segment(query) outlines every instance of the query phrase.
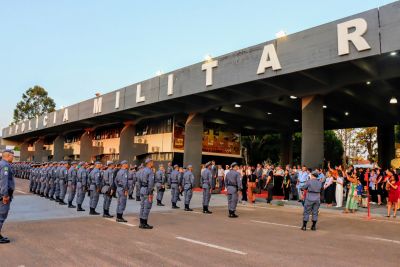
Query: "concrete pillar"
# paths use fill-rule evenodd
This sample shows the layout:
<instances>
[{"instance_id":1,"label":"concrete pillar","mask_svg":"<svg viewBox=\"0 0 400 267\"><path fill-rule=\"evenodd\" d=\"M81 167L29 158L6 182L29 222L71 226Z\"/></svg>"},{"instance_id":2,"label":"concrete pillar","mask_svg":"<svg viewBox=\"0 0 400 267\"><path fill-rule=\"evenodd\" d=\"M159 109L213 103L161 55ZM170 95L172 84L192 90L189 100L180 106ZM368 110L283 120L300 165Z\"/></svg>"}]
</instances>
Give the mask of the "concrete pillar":
<instances>
[{"instance_id":1,"label":"concrete pillar","mask_svg":"<svg viewBox=\"0 0 400 267\"><path fill-rule=\"evenodd\" d=\"M64 146L64 136L62 135L60 135L56 137L53 144L54 145L53 158L54 161L60 161L64 160L65 153Z\"/></svg>"},{"instance_id":2,"label":"concrete pillar","mask_svg":"<svg viewBox=\"0 0 400 267\"><path fill-rule=\"evenodd\" d=\"M92 160L93 152L93 139L91 131L85 131L84 135L83 133L80 139L80 160L83 161L89 162Z\"/></svg>"},{"instance_id":3,"label":"concrete pillar","mask_svg":"<svg viewBox=\"0 0 400 267\"><path fill-rule=\"evenodd\" d=\"M324 128L323 105L323 100L322 96L314 95L315 96L302 97L302 137L301 156L302 164L307 166L309 168L314 168L322 166L324 158Z\"/></svg>"},{"instance_id":4,"label":"concrete pillar","mask_svg":"<svg viewBox=\"0 0 400 267\"><path fill-rule=\"evenodd\" d=\"M199 187L200 181L200 167L202 159L202 143L204 127L203 124L203 116L200 114L190 114L186 120L185 129L184 152L183 163L185 167L190 164L193 165L193 173L195 177L195 185Z\"/></svg>"},{"instance_id":5,"label":"concrete pillar","mask_svg":"<svg viewBox=\"0 0 400 267\"><path fill-rule=\"evenodd\" d=\"M378 152L378 162L380 167L384 169L390 168L390 164L391 160L395 158L395 144L394 125L380 125L382 126L378 126L377 130Z\"/></svg>"},{"instance_id":6,"label":"concrete pillar","mask_svg":"<svg viewBox=\"0 0 400 267\"><path fill-rule=\"evenodd\" d=\"M28 150L29 144L28 142L25 142L20 145L20 161L27 161L29 156L29 154Z\"/></svg>"},{"instance_id":7,"label":"concrete pillar","mask_svg":"<svg viewBox=\"0 0 400 267\"><path fill-rule=\"evenodd\" d=\"M293 133L291 132L283 132L285 133L281 133L281 143L280 158L280 162L283 167L288 164L292 164L293 158Z\"/></svg>"},{"instance_id":8,"label":"concrete pillar","mask_svg":"<svg viewBox=\"0 0 400 267\"><path fill-rule=\"evenodd\" d=\"M126 159L129 163L133 163L134 158L137 154L135 150L137 146L134 146L135 126L133 122L127 122L129 123L125 123L125 125L120 134L119 155L120 162L121 161Z\"/></svg>"},{"instance_id":9,"label":"concrete pillar","mask_svg":"<svg viewBox=\"0 0 400 267\"><path fill-rule=\"evenodd\" d=\"M42 138L40 138L35 141L33 147L34 145L34 161L39 162L44 162L48 160L46 156L47 155L44 150L43 148L44 146L44 139Z\"/></svg>"}]
</instances>

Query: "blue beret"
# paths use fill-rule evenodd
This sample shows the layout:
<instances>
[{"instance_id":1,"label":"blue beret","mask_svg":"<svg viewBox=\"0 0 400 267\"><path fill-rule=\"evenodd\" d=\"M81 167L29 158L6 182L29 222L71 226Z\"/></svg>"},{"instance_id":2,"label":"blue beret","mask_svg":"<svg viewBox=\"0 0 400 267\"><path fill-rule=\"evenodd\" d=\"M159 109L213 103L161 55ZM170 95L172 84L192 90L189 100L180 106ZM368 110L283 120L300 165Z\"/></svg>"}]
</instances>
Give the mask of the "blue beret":
<instances>
[{"instance_id":1,"label":"blue beret","mask_svg":"<svg viewBox=\"0 0 400 267\"><path fill-rule=\"evenodd\" d=\"M238 163L234 162L231 164L231 168L232 168L238 165Z\"/></svg>"},{"instance_id":2,"label":"blue beret","mask_svg":"<svg viewBox=\"0 0 400 267\"><path fill-rule=\"evenodd\" d=\"M207 167L211 165L211 162L207 162L205 165L205 167Z\"/></svg>"},{"instance_id":3,"label":"blue beret","mask_svg":"<svg viewBox=\"0 0 400 267\"><path fill-rule=\"evenodd\" d=\"M71 164L74 165L75 164L79 164L75 161L72 161Z\"/></svg>"},{"instance_id":4,"label":"blue beret","mask_svg":"<svg viewBox=\"0 0 400 267\"><path fill-rule=\"evenodd\" d=\"M145 163L146 164L152 161L154 161L150 158L146 158Z\"/></svg>"},{"instance_id":5,"label":"blue beret","mask_svg":"<svg viewBox=\"0 0 400 267\"><path fill-rule=\"evenodd\" d=\"M120 162L121 165L126 164L128 164L128 161L126 160L124 160Z\"/></svg>"},{"instance_id":6,"label":"blue beret","mask_svg":"<svg viewBox=\"0 0 400 267\"><path fill-rule=\"evenodd\" d=\"M175 164L174 167L175 168L179 168L179 165Z\"/></svg>"},{"instance_id":7,"label":"blue beret","mask_svg":"<svg viewBox=\"0 0 400 267\"><path fill-rule=\"evenodd\" d=\"M187 168L192 168L192 165L188 165Z\"/></svg>"},{"instance_id":8,"label":"blue beret","mask_svg":"<svg viewBox=\"0 0 400 267\"><path fill-rule=\"evenodd\" d=\"M6 149L2 152L5 153L5 152L8 153L14 154L14 151L10 149Z\"/></svg>"},{"instance_id":9,"label":"blue beret","mask_svg":"<svg viewBox=\"0 0 400 267\"><path fill-rule=\"evenodd\" d=\"M102 164L100 161L96 161L95 164L95 165Z\"/></svg>"},{"instance_id":10,"label":"blue beret","mask_svg":"<svg viewBox=\"0 0 400 267\"><path fill-rule=\"evenodd\" d=\"M82 161L78 163L80 164L78 165L82 165L81 166L85 164L86 163Z\"/></svg>"}]
</instances>

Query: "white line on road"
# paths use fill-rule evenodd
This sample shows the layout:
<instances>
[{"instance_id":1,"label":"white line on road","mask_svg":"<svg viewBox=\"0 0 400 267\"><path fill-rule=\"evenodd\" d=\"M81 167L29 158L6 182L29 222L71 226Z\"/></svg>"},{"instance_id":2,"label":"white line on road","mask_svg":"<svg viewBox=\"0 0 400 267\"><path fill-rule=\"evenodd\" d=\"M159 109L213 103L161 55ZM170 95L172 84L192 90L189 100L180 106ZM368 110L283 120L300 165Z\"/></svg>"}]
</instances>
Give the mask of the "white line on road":
<instances>
[{"instance_id":1,"label":"white line on road","mask_svg":"<svg viewBox=\"0 0 400 267\"><path fill-rule=\"evenodd\" d=\"M370 237L366 236L365 238L367 239L379 241L394 243L396 244L400 244L400 241L396 240L387 239L374 237Z\"/></svg>"},{"instance_id":2,"label":"white line on road","mask_svg":"<svg viewBox=\"0 0 400 267\"><path fill-rule=\"evenodd\" d=\"M25 192L20 190L15 189L16 192L23 194L29 194Z\"/></svg>"},{"instance_id":3,"label":"white line on road","mask_svg":"<svg viewBox=\"0 0 400 267\"><path fill-rule=\"evenodd\" d=\"M138 225L135 225L127 223L118 223L119 224L120 224L132 227L136 227ZM115 219L109 218L105 218L106 220L111 221L117 223L116 221Z\"/></svg>"},{"instance_id":4,"label":"white line on road","mask_svg":"<svg viewBox=\"0 0 400 267\"><path fill-rule=\"evenodd\" d=\"M178 236L175 238L181 240L186 241L192 243L209 247L213 248L218 249L229 252L241 255L247 255L247 253L245 252L224 247L213 244L203 242L191 239L190 239L183 237Z\"/></svg>"},{"instance_id":5,"label":"white line on road","mask_svg":"<svg viewBox=\"0 0 400 267\"><path fill-rule=\"evenodd\" d=\"M279 226L281 226L295 228L299 228L298 226L283 224L276 223L263 221L253 220L251 220L251 222L265 224Z\"/></svg>"}]
</instances>

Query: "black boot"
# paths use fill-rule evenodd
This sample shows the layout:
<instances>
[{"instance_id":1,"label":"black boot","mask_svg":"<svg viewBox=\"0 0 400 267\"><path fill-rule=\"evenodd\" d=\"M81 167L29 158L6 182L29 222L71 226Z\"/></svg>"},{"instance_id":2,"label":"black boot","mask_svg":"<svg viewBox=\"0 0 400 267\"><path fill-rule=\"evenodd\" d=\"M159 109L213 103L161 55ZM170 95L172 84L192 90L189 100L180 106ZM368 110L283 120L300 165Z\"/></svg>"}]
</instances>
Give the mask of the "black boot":
<instances>
[{"instance_id":1,"label":"black boot","mask_svg":"<svg viewBox=\"0 0 400 267\"><path fill-rule=\"evenodd\" d=\"M55 201L55 200L52 195L49 199L51 201Z\"/></svg>"},{"instance_id":2,"label":"black boot","mask_svg":"<svg viewBox=\"0 0 400 267\"><path fill-rule=\"evenodd\" d=\"M235 214L235 212L233 209L232 214L232 218L238 218L239 216Z\"/></svg>"},{"instance_id":3,"label":"black boot","mask_svg":"<svg viewBox=\"0 0 400 267\"><path fill-rule=\"evenodd\" d=\"M203 213L208 214L212 214L212 212L208 210L208 206L203 206Z\"/></svg>"},{"instance_id":4,"label":"black boot","mask_svg":"<svg viewBox=\"0 0 400 267\"><path fill-rule=\"evenodd\" d=\"M303 225L301 229L301 230L306 231L307 229L307 221L303 221Z\"/></svg>"},{"instance_id":5,"label":"black boot","mask_svg":"<svg viewBox=\"0 0 400 267\"><path fill-rule=\"evenodd\" d=\"M60 199L59 202L60 205L68 205L63 201L65 200Z\"/></svg>"},{"instance_id":6,"label":"black boot","mask_svg":"<svg viewBox=\"0 0 400 267\"><path fill-rule=\"evenodd\" d=\"M68 208L75 208L77 207L73 205L71 200L69 203L68 201Z\"/></svg>"},{"instance_id":7,"label":"black boot","mask_svg":"<svg viewBox=\"0 0 400 267\"><path fill-rule=\"evenodd\" d=\"M134 199L133 198L132 194L130 194L129 197L130 200Z\"/></svg>"},{"instance_id":8,"label":"black boot","mask_svg":"<svg viewBox=\"0 0 400 267\"><path fill-rule=\"evenodd\" d=\"M157 200L157 206L166 206L160 201L162 200Z\"/></svg>"},{"instance_id":9,"label":"black boot","mask_svg":"<svg viewBox=\"0 0 400 267\"><path fill-rule=\"evenodd\" d=\"M316 231L316 225L317 221L312 221L312 225L311 229L312 231Z\"/></svg>"},{"instance_id":10,"label":"black boot","mask_svg":"<svg viewBox=\"0 0 400 267\"><path fill-rule=\"evenodd\" d=\"M57 203L61 201L60 200L59 197L56 197L55 200Z\"/></svg>"},{"instance_id":11,"label":"black boot","mask_svg":"<svg viewBox=\"0 0 400 267\"><path fill-rule=\"evenodd\" d=\"M181 208L177 206L176 203L172 203L172 209L178 209Z\"/></svg>"},{"instance_id":12,"label":"black boot","mask_svg":"<svg viewBox=\"0 0 400 267\"><path fill-rule=\"evenodd\" d=\"M118 222L125 223L128 221L126 220L121 216L124 214L120 213L117 213L117 216L116 221Z\"/></svg>"},{"instance_id":13,"label":"black boot","mask_svg":"<svg viewBox=\"0 0 400 267\"><path fill-rule=\"evenodd\" d=\"M103 217L106 218L112 218L115 216L111 216L109 213L109 210L104 209L103 212Z\"/></svg>"},{"instance_id":14,"label":"black boot","mask_svg":"<svg viewBox=\"0 0 400 267\"><path fill-rule=\"evenodd\" d=\"M136 201L141 201L140 197L138 195L136 198Z\"/></svg>"},{"instance_id":15,"label":"black boot","mask_svg":"<svg viewBox=\"0 0 400 267\"><path fill-rule=\"evenodd\" d=\"M95 208L90 208L89 216L90 215L98 215L101 214L97 212L96 213Z\"/></svg>"},{"instance_id":16,"label":"black boot","mask_svg":"<svg viewBox=\"0 0 400 267\"><path fill-rule=\"evenodd\" d=\"M229 214L228 217L231 218L232 218L232 211L230 210L228 210Z\"/></svg>"},{"instance_id":17,"label":"black boot","mask_svg":"<svg viewBox=\"0 0 400 267\"><path fill-rule=\"evenodd\" d=\"M185 204L185 211L193 211L193 209L189 208L189 204Z\"/></svg>"},{"instance_id":18,"label":"black boot","mask_svg":"<svg viewBox=\"0 0 400 267\"><path fill-rule=\"evenodd\" d=\"M77 209L77 211L85 211L85 209L83 209L81 204L76 205L78 206Z\"/></svg>"},{"instance_id":19,"label":"black boot","mask_svg":"<svg viewBox=\"0 0 400 267\"><path fill-rule=\"evenodd\" d=\"M144 225L143 229L153 229L153 226L149 225L147 222L147 220L144 220Z\"/></svg>"}]
</instances>

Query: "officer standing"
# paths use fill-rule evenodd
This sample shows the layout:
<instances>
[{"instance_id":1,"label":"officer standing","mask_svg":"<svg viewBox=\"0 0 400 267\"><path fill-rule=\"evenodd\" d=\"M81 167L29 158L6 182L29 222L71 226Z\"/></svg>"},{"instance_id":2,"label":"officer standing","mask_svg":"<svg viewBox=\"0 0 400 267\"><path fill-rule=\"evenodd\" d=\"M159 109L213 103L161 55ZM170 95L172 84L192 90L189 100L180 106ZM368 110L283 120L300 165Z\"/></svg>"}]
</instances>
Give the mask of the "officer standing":
<instances>
[{"instance_id":1,"label":"officer standing","mask_svg":"<svg viewBox=\"0 0 400 267\"><path fill-rule=\"evenodd\" d=\"M143 165L140 165L137 172L136 173L136 183L135 181L136 187L136 201L141 201L140 196L140 185L139 178L141 174L141 173L143 170Z\"/></svg>"},{"instance_id":2,"label":"officer standing","mask_svg":"<svg viewBox=\"0 0 400 267\"><path fill-rule=\"evenodd\" d=\"M192 190L194 186L194 181L195 181L193 173L192 174L193 169L192 165L188 165L187 167L187 171L184 173L183 178L182 184L183 186L185 203L185 211L193 211L190 207L190 202L192 198L193 193Z\"/></svg>"},{"instance_id":3,"label":"officer standing","mask_svg":"<svg viewBox=\"0 0 400 267\"><path fill-rule=\"evenodd\" d=\"M166 176L164 167L161 163L159 166L159 170L156 172L155 177L155 183L157 191L157 206L164 206L164 204L162 202L163 197L165 190L165 188Z\"/></svg>"},{"instance_id":4,"label":"officer standing","mask_svg":"<svg viewBox=\"0 0 400 267\"><path fill-rule=\"evenodd\" d=\"M50 200L52 201L56 200L54 198L55 186L56 172L57 166L57 162L53 162L52 166L49 171L48 173L49 177L49 190L48 195Z\"/></svg>"},{"instance_id":5,"label":"officer standing","mask_svg":"<svg viewBox=\"0 0 400 267\"><path fill-rule=\"evenodd\" d=\"M15 189L15 183L10 163L12 163L14 156L14 151L6 149L2 154L2 158L0 162L0 244L9 243L10 241L9 239L1 235L1 231L4 223L7 218L13 196L13 193Z\"/></svg>"},{"instance_id":6,"label":"officer standing","mask_svg":"<svg viewBox=\"0 0 400 267\"><path fill-rule=\"evenodd\" d=\"M239 217L235 214L238 201L238 192L243 189L242 188L241 176L239 172L239 168L238 164L235 162L231 164L231 170L226 174L225 183L226 181L227 191L228 204L229 216L231 218L235 218Z\"/></svg>"},{"instance_id":7,"label":"officer standing","mask_svg":"<svg viewBox=\"0 0 400 267\"><path fill-rule=\"evenodd\" d=\"M61 167L63 162L61 162L63 161L59 162L55 169L55 191L54 196L55 194L55 200L56 202L60 202L60 197L59 199L60 193L59 171Z\"/></svg>"},{"instance_id":8,"label":"officer standing","mask_svg":"<svg viewBox=\"0 0 400 267\"><path fill-rule=\"evenodd\" d=\"M64 161L59 169L58 174L59 179L60 191L59 204L62 205L66 205L65 201L64 203L65 194L66 196L67 187L68 171L69 163Z\"/></svg>"},{"instance_id":9,"label":"officer standing","mask_svg":"<svg viewBox=\"0 0 400 267\"><path fill-rule=\"evenodd\" d=\"M111 203L113 194L115 189L114 186L114 168L115 164L111 161L107 161L107 170L105 170L103 174L102 185L101 193L102 193L104 198L103 207L103 217L108 218L112 218L115 217L109 214L109 210Z\"/></svg>"},{"instance_id":10,"label":"officer standing","mask_svg":"<svg viewBox=\"0 0 400 267\"><path fill-rule=\"evenodd\" d=\"M136 171L134 167L130 169L128 175L128 191L129 199L133 199L133 195L136 181Z\"/></svg>"},{"instance_id":11,"label":"officer standing","mask_svg":"<svg viewBox=\"0 0 400 267\"><path fill-rule=\"evenodd\" d=\"M176 205L178 198L179 194L180 176L179 167L178 165L174 165L174 169L169 177L168 184L170 186L171 190L171 197L172 207L173 209L177 209L180 208Z\"/></svg>"},{"instance_id":12,"label":"officer standing","mask_svg":"<svg viewBox=\"0 0 400 267\"><path fill-rule=\"evenodd\" d=\"M77 208L72 203L75 197L76 192L77 174L77 162L73 161L71 164L71 166L68 170L67 180L68 182L67 186L68 196L68 208Z\"/></svg>"},{"instance_id":13,"label":"officer standing","mask_svg":"<svg viewBox=\"0 0 400 267\"><path fill-rule=\"evenodd\" d=\"M123 213L126 207L126 205L129 187L128 189L128 178L129 174L128 167L128 162L124 159L121 163L121 167L116 176L115 180L115 184L117 188L117 196L118 200L117 207L117 216L116 221L119 222L126 222L128 221L123 218Z\"/></svg>"},{"instance_id":14,"label":"officer standing","mask_svg":"<svg viewBox=\"0 0 400 267\"><path fill-rule=\"evenodd\" d=\"M101 170L102 166L101 162L95 162L95 166L93 170L90 172L89 176L90 184L89 182L90 200L90 215L98 215L101 213L96 212L96 208L99 200L100 189L102 177L101 176Z\"/></svg>"},{"instance_id":15,"label":"officer standing","mask_svg":"<svg viewBox=\"0 0 400 267\"><path fill-rule=\"evenodd\" d=\"M148 218L150 211L152 207L153 198L154 182L154 174L152 170L153 166L153 160L148 157L145 161L146 167L142 171L139 177L140 191L141 202L140 217L140 223L139 228L144 229L151 229L154 227L148 224Z\"/></svg>"},{"instance_id":16,"label":"officer standing","mask_svg":"<svg viewBox=\"0 0 400 267\"><path fill-rule=\"evenodd\" d=\"M201 183L203 191L203 213L207 214L211 214L212 212L208 209L211 196L212 184L212 174L210 168L211 170L211 162L209 162L205 164L205 168L202 170L201 175Z\"/></svg>"},{"instance_id":17,"label":"officer standing","mask_svg":"<svg viewBox=\"0 0 400 267\"><path fill-rule=\"evenodd\" d=\"M321 181L317 179L318 173L313 171L309 176L310 180L306 181L304 185L302 186L302 190L307 190L307 192L304 204L303 223L301 230L306 231L307 227L307 223L310 215L312 211L312 225L311 230L316 231L316 224L318 219L318 215L320 204L320 194L322 186Z\"/></svg>"},{"instance_id":18,"label":"officer standing","mask_svg":"<svg viewBox=\"0 0 400 267\"><path fill-rule=\"evenodd\" d=\"M77 197L76 201L77 205L77 211L86 211L82 208L82 204L84 200L87 187L87 180L88 175L87 173L86 166L87 166L85 162L80 162L78 165L76 189L77 191Z\"/></svg>"}]
</instances>

